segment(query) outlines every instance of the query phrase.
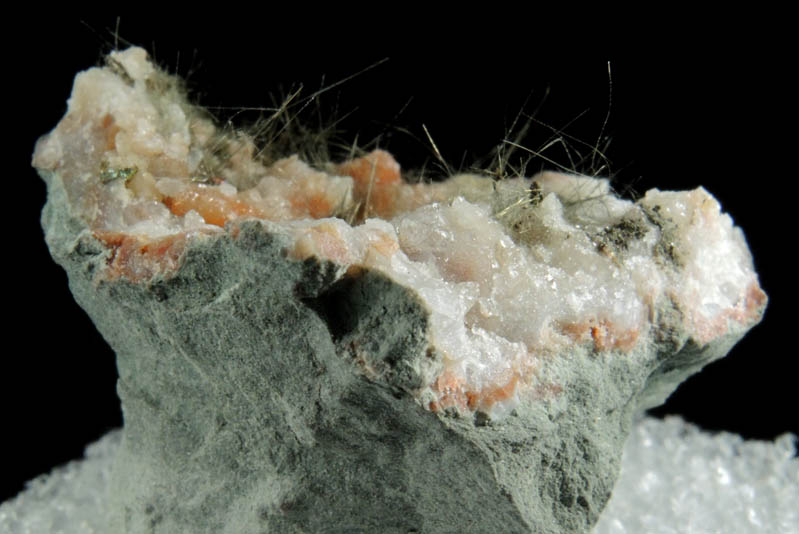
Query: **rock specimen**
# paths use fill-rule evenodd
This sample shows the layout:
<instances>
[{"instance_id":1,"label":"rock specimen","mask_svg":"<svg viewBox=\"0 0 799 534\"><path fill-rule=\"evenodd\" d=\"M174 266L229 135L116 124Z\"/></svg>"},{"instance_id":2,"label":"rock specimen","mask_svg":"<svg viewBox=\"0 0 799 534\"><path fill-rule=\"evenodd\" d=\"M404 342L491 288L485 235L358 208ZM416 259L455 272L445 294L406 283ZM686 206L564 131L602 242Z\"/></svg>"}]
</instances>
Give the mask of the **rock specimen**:
<instances>
[{"instance_id":1,"label":"rock specimen","mask_svg":"<svg viewBox=\"0 0 799 534\"><path fill-rule=\"evenodd\" d=\"M704 189L681 193L652 190L636 203L614 197L607 180L555 173L499 181L463 174L437 184L408 184L391 154L378 150L341 163L311 166L297 157L267 158L249 135L218 130L208 116L187 102L178 81L155 68L140 48L110 54L106 66L78 74L65 118L36 147L33 163L48 184L48 200L42 219L51 253L68 272L71 289L116 353L125 426L109 489L109 531L122 533L363 532L399 533L490 532L586 532L610 496L633 413L662 402L684 378L722 355L761 318L765 303L743 235Z\"/></svg>"}]
</instances>

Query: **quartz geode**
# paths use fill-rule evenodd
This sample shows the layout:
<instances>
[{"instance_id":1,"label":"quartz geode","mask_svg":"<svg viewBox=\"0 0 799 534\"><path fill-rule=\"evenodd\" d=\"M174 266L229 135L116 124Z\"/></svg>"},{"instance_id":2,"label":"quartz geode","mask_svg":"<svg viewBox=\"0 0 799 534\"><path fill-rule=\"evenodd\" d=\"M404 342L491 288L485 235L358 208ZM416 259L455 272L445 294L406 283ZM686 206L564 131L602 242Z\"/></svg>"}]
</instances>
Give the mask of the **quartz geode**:
<instances>
[{"instance_id":1,"label":"quartz geode","mask_svg":"<svg viewBox=\"0 0 799 534\"><path fill-rule=\"evenodd\" d=\"M177 80L154 68L141 48L111 53L106 66L78 74L65 118L37 144L33 163L49 186L42 220L51 254L68 271L70 288L116 353L125 425L109 495L109 533L379 532L383 533L506 532L567 533L588 531L608 499L618 472L622 447L634 413L663 401L684 378L722 355L761 318L765 303L743 235L707 191L649 192L636 203L614 197L606 180L556 173L497 181L465 173L436 184L406 184L392 155L378 150L344 162L310 166L296 156L267 160L247 134L219 130L204 113L187 102Z\"/></svg>"}]
</instances>

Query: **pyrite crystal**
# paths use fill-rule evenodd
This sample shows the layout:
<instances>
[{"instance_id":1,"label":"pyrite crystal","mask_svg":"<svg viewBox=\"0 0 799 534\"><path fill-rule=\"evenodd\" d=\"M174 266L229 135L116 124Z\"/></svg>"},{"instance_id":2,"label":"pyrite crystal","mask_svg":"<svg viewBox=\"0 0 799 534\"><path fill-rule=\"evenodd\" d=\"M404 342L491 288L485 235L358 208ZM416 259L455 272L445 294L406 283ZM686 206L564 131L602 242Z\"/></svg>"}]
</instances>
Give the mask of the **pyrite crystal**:
<instances>
[{"instance_id":1,"label":"pyrite crystal","mask_svg":"<svg viewBox=\"0 0 799 534\"><path fill-rule=\"evenodd\" d=\"M378 150L344 162L311 166L294 155L267 161L247 134L219 130L203 111L188 104L177 80L153 67L142 48L111 53L106 66L77 74L66 117L37 144L33 163L49 187L42 221L53 258L67 270L73 294L116 353L125 426L109 493L108 532L121 533L443 533L448 532L585 533L600 515L617 477L623 444L635 412L661 403L683 379L724 354L759 320L766 304L742 233L707 191L669 192L651 190L636 203L614 197L607 180L552 172L499 181L465 173L436 184L408 184L391 154Z\"/></svg>"}]
</instances>

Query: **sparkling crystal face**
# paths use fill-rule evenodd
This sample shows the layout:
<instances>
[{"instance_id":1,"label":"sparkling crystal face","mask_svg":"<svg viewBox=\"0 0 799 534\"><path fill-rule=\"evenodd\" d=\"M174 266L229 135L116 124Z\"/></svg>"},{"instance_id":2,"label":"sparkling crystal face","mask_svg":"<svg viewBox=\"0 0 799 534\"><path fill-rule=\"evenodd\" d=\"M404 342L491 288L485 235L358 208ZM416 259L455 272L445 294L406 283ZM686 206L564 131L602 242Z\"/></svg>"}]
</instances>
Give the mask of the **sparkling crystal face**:
<instances>
[{"instance_id":1,"label":"sparkling crystal face","mask_svg":"<svg viewBox=\"0 0 799 534\"><path fill-rule=\"evenodd\" d=\"M267 231L284 236L288 255L300 261L313 257L337 264L339 277L356 276L364 269L376 270L415 292L430 312L429 344L436 357L421 372L427 384L417 395L430 411L479 412L501 419L525 397L542 398L558 395L561 386L541 371L570 346L621 357L640 344L650 342L663 307L673 310L693 340L701 345L727 333L732 323L749 324L759 320L766 298L759 285L743 235L705 189L677 193L652 190L636 203L613 196L608 180L557 173L497 181L474 175L458 175L436 184L405 184L399 165L388 152L377 150L355 159L313 168L294 155L265 164L252 139L243 133L220 133L204 113L188 104L175 79L155 69L142 49L112 53L108 67L91 69L77 76L67 114L55 130L37 144L34 166L61 174L72 208L110 252L107 267L97 276L106 280L123 278L142 283L174 273L189 242L236 230L240 221L258 219Z\"/></svg>"}]
</instances>

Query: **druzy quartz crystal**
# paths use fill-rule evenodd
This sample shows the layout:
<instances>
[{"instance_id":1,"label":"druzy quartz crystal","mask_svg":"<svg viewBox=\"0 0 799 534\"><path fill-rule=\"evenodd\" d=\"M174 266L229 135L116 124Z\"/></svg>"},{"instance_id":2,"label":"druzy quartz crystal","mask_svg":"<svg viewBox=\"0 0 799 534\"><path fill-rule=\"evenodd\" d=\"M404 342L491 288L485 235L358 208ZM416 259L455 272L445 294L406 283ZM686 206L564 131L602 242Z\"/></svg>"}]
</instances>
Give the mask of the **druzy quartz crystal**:
<instances>
[{"instance_id":1,"label":"druzy quartz crystal","mask_svg":"<svg viewBox=\"0 0 799 534\"><path fill-rule=\"evenodd\" d=\"M221 131L204 111L189 104L177 80L155 68L141 48L111 53L105 66L77 74L66 117L36 145L33 163L49 186L42 220L52 255L68 272L72 291L116 353L125 426L109 489L109 529L113 532L587 532L610 496L633 414L662 402L683 379L723 354L760 319L766 304L743 234L707 191L649 191L635 203L615 196L606 179L551 172L500 180L464 173L437 183L407 183L393 155L380 149L340 162L309 164L296 155L270 159L246 132Z\"/></svg>"}]
</instances>

